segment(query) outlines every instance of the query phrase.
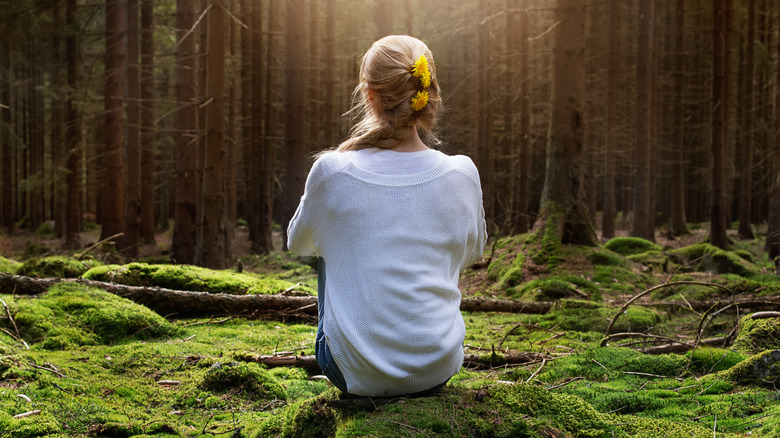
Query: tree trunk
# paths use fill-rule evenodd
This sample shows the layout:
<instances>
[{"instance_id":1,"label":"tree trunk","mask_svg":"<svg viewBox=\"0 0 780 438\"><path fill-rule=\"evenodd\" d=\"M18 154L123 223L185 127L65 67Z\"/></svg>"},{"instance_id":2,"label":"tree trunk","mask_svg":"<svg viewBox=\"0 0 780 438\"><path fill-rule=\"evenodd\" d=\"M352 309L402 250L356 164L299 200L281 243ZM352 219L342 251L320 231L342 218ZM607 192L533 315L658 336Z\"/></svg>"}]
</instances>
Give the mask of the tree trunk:
<instances>
[{"instance_id":1,"label":"tree trunk","mask_svg":"<svg viewBox=\"0 0 780 438\"><path fill-rule=\"evenodd\" d=\"M197 212L197 178L199 157L196 136L198 129L196 66L196 35L188 32L195 24L195 8L196 0L177 0L176 25L178 40L176 51L176 100L179 108L176 113L175 140L175 188L174 227L171 254L174 262L184 264L192 264L195 259Z\"/></svg>"},{"instance_id":2,"label":"tree trunk","mask_svg":"<svg viewBox=\"0 0 780 438\"><path fill-rule=\"evenodd\" d=\"M336 37L335 23L337 19L336 12L335 0L327 0L326 7L325 34L325 60L327 67L325 70L325 98L323 110L324 114L323 140L326 147L333 147L336 143L336 92L335 67L337 62L335 53Z\"/></svg>"},{"instance_id":3,"label":"tree trunk","mask_svg":"<svg viewBox=\"0 0 780 438\"><path fill-rule=\"evenodd\" d=\"M615 187L618 128L619 124L618 117L618 96L620 80L620 14L621 2L617 0L609 0L609 27L611 31L609 35L609 45L607 103L607 123L605 139L604 177L602 224L602 240L608 240L615 236L616 200L616 191Z\"/></svg>"},{"instance_id":4,"label":"tree trunk","mask_svg":"<svg viewBox=\"0 0 780 438\"><path fill-rule=\"evenodd\" d=\"M648 216L652 213L650 209L651 189L650 185L651 139L651 131L652 77L654 17L654 0L640 0L638 12L639 16L638 34L637 87L636 120L635 124L636 142L634 154L634 184L632 236L654 241L654 231L649 225Z\"/></svg>"},{"instance_id":5,"label":"tree trunk","mask_svg":"<svg viewBox=\"0 0 780 438\"><path fill-rule=\"evenodd\" d=\"M293 215L303 192L306 174L305 143L305 130L304 73L305 49L303 13L305 9L305 0L290 0L286 2L285 53L286 57L285 66L285 163L282 226L286 250L286 232L287 226Z\"/></svg>"},{"instance_id":6,"label":"tree trunk","mask_svg":"<svg viewBox=\"0 0 780 438\"><path fill-rule=\"evenodd\" d=\"M103 181L105 181L101 195L101 240L125 231L124 222L124 172L123 147L124 138L123 105L124 64L126 57L125 37L126 11L124 2L120 0L107 0L105 32L106 43L105 58L105 86L104 107L105 111L104 144L102 155Z\"/></svg>"},{"instance_id":7,"label":"tree trunk","mask_svg":"<svg viewBox=\"0 0 780 438\"><path fill-rule=\"evenodd\" d=\"M263 196L260 213L261 221L261 233L260 247L273 251L272 234L274 215L274 207L276 180L276 166L277 146L279 142L275 102L279 99L275 93L278 87L276 82L278 63L276 55L277 45L276 37L279 33L280 22L279 17L281 1L277 0L270 0L268 14L268 22L269 36L267 40L265 70L265 84L266 88L265 95L265 128L263 135L261 172L262 178L259 190ZM286 226L282 234L286 236ZM286 246L286 239L282 246Z\"/></svg>"},{"instance_id":8,"label":"tree trunk","mask_svg":"<svg viewBox=\"0 0 780 438\"><path fill-rule=\"evenodd\" d=\"M252 2L251 8L250 37L251 56L248 60L251 64L251 84L250 89L251 103L251 132L245 153L244 165L247 185L247 191L246 195L248 216L247 220L251 245L250 252L260 254L266 254L270 251L269 240L265 235L264 224L265 213L264 209L265 193L263 182L262 154L265 142L264 137L264 129L271 129L263 124L264 111L263 98L263 81L268 79L264 76L263 28L262 5L258 2Z\"/></svg>"},{"instance_id":9,"label":"tree trunk","mask_svg":"<svg viewBox=\"0 0 780 438\"><path fill-rule=\"evenodd\" d=\"M769 258L775 263L777 274L780 275L780 133L780 100L780 45L778 45L778 52L776 72L777 78L777 84L775 88L775 107L776 107L774 124L775 130L772 158L771 187L769 206L768 228L766 242L766 249L769 254Z\"/></svg>"},{"instance_id":10,"label":"tree trunk","mask_svg":"<svg viewBox=\"0 0 780 438\"><path fill-rule=\"evenodd\" d=\"M141 0L141 22L140 45L141 76L140 91L141 100L140 104L141 180L141 207L140 238L146 244L155 244L155 188L157 177L155 170L157 165L157 159L154 109L155 103L155 77L154 73L155 67L154 58L155 50L154 31L155 27L154 14L154 0Z\"/></svg>"},{"instance_id":11,"label":"tree trunk","mask_svg":"<svg viewBox=\"0 0 780 438\"><path fill-rule=\"evenodd\" d=\"M227 13L225 0L213 0L208 15L208 59L206 67L206 99L205 126L206 130L201 205L203 206L199 231L200 248L196 253L196 264L213 269L223 269L228 265L229 245L227 238L226 209L223 190L223 166L225 143L225 42L226 26L225 22Z\"/></svg>"},{"instance_id":12,"label":"tree trunk","mask_svg":"<svg viewBox=\"0 0 780 438\"><path fill-rule=\"evenodd\" d=\"M739 171L741 176L740 181L739 210L739 224L738 235L744 239L754 239L751 216L752 212L752 184L754 137L754 112L755 106L754 101L755 79L755 52L756 0L748 0L748 11L747 34L744 76L743 82L744 86L744 92L740 93L741 101L741 113L745 115L741 127L741 134L742 143L736 152L739 156Z\"/></svg>"},{"instance_id":13,"label":"tree trunk","mask_svg":"<svg viewBox=\"0 0 780 438\"><path fill-rule=\"evenodd\" d=\"M476 113L478 118L476 131L477 137L477 160L483 193L483 202L485 217L488 224L488 231L492 232L495 227L503 225L495 223L497 216L495 182L496 181L494 148L491 137L493 119L492 114L490 96L493 84L491 76L491 69L487 67L490 62L490 21L487 17L489 13L487 0L481 0L479 4L484 18L479 22L478 35L478 65L483 67L478 68Z\"/></svg>"},{"instance_id":14,"label":"tree trunk","mask_svg":"<svg viewBox=\"0 0 780 438\"><path fill-rule=\"evenodd\" d=\"M585 64L584 53L585 28L584 5L576 0L559 0L556 9L556 16L560 24L556 30L554 60L552 76L552 112L547 149L547 160L544 185L541 201L542 209L534 227L553 228L561 243L595 245L597 239L584 202L584 179L585 154L583 148L584 123L583 119L584 109Z\"/></svg>"},{"instance_id":15,"label":"tree trunk","mask_svg":"<svg viewBox=\"0 0 780 438\"><path fill-rule=\"evenodd\" d=\"M65 166L67 170L66 185L67 186L64 235L66 248L74 249L80 247L80 234L82 227L82 215L83 209L82 192L82 153L81 114L76 102L75 93L80 81L80 54L77 36L74 32L77 27L77 0L67 0L66 9L67 32L65 39L67 63L67 81L69 89L66 106L65 143L67 157Z\"/></svg>"},{"instance_id":16,"label":"tree trunk","mask_svg":"<svg viewBox=\"0 0 780 438\"><path fill-rule=\"evenodd\" d=\"M5 105L0 107L0 154L2 173L2 185L0 189L0 199L2 199L2 223L2 227L7 235L13 235L14 231L14 200L12 170L14 159L13 149L10 141L5 133L7 126L10 131L10 109L6 103ZM11 39L0 41L0 80L0 102L5 103L10 102L10 86L11 82L10 78L11 64L10 49Z\"/></svg>"},{"instance_id":17,"label":"tree trunk","mask_svg":"<svg viewBox=\"0 0 780 438\"><path fill-rule=\"evenodd\" d=\"M726 183L726 156L727 128L724 124L727 110L726 81L726 45L725 41L728 37L726 19L726 0L715 0L713 6L713 71L712 94L712 160L713 158L710 227L710 244L724 249L728 248L728 239L726 233L727 226Z\"/></svg>"},{"instance_id":18,"label":"tree trunk","mask_svg":"<svg viewBox=\"0 0 780 438\"><path fill-rule=\"evenodd\" d=\"M685 118L685 108L684 103L686 70L685 65L685 0L676 0L676 23L674 27L676 31L675 40L675 70L674 74L675 96L673 100L674 122L673 144L670 154L672 172L670 201L670 218L668 234L672 237L688 234L685 212L684 156Z\"/></svg>"},{"instance_id":19,"label":"tree trunk","mask_svg":"<svg viewBox=\"0 0 780 438\"><path fill-rule=\"evenodd\" d=\"M139 103L140 97L139 44L139 0L126 0L127 28L127 52L126 75L127 97L126 112L127 116L125 158L126 175L124 217L125 229L123 238L119 240L120 244L120 249L125 256L133 259L137 258L140 232L141 210L141 177L140 108Z\"/></svg>"},{"instance_id":20,"label":"tree trunk","mask_svg":"<svg viewBox=\"0 0 780 438\"><path fill-rule=\"evenodd\" d=\"M374 19L377 29L377 35L376 39L379 39L385 36L392 34L395 8L395 2L398 0L374 0Z\"/></svg>"}]
</instances>

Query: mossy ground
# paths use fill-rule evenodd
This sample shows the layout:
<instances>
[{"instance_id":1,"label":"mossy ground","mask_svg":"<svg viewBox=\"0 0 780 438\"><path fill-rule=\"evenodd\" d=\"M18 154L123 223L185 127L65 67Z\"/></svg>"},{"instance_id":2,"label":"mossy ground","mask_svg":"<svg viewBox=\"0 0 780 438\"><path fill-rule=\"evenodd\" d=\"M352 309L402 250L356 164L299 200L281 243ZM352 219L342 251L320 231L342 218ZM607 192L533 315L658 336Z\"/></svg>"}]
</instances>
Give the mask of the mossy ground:
<instances>
[{"instance_id":1,"label":"mossy ground","mask_svg":"<svg viewBox=\"0 0 780 438\"><path fill-rule=\"evenodd\" d=\"M556 301L553 310L544 315L464 312L467 329L465 352L498 358L517 352L541 353L547 359L522 366L466 369L454 376L438 396L418 399L345 400L326 382L299 368L266 368L250 361L254 355L292 354L312 355L315 325L221 317L167 321L150 310L101 291L77 285L60 285L38 298L2 294L17 328L0 308L0 336L0 437L67 436L183 436L266 437L270 436L571 437L699 437L722 436L780 437L780 394L771 349L778 330L767 321L752 325L726 312L701 324L703 314L677 307L650 307L651 300L681 302L700 299L727 300L762 294L773 298L780 290L780 281L770 274L758 242L740 242L722 258L740 268L702 264L694 256L712 249L645 245L633 250L546 244L534 253L522 253L531 235L503 238L495 244L490 265L463 273L464 295ZM275 252L266 257L248 256L240 259L244 273L207 271L185 266L133 264L98 267L87 277L131 284L238 293L274 293L294 285L310 294L317 289L313 261ZM611 333L632 332L692 339L700 326L703 336L722 336L738 323L747 328L737 349L700 348L689 354L646 355L634 350L652 344L647 338L610 339L609 347L599 348L607 326L625 300L651 286L677 280L716 282L728 289L693 285L669 288L630 307L618 319ZM769 372L756 377L755 371L760 364L769 364ZM8 259L7 273L21 265ZM36 411L41 413L19 418L14 415Z\"/></svg>"}]
</instances>

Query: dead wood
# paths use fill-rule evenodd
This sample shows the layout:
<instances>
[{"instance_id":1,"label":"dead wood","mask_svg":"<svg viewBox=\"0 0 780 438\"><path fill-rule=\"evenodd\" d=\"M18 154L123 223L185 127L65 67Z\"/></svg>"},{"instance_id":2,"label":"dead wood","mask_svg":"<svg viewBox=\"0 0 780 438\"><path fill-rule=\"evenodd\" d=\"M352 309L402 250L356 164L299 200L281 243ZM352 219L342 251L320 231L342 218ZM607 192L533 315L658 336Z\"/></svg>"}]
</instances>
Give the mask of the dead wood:
<instances>
[{"instance_id":1,"label":"dead wood","mask_svg":"<svg viewBox=\"0 0 780 438\"><path fill-rule=\"evenodd\" d=\"M732 341L731 336L724 336L726 337L704 339L697 342L699 343L693 342L688 343L684 342L678 342L640 349L638 351L645 354L664 354L675 353L680 354L692 350L697 346L728 347Z\"/></svg>"},{"instance_id":2,"label":"dead wood","mask_svg":"<svg viewBox=\"0 0 780 438\"><path fill-rule=\"evenodd\" d=\"M502 355L486 355L468 354L464 356L463 366L469 368L482 369L499 367L504 366L513 366L531 364L547 360L549 357L542 353L534 353L518 353ZM265 365L269 367L298 367L306 369L311 372L320 372L320 368L315 356L311 355L281 356L265 355L237 355L236 359Z\"/></svg>"},{"instance_id":3,"label":"dead wood","mask_svg":"<svg viewBox=\"0 0 780 438\"><path fill-rule=\"evenodd\" d=\"M43 293L50 287L59 282L71 282L102 289L106 291L144 305L161 314L178 318L221 315L241 315L255 317L271 317L283 319L315 320L317 315L317 298L313 296L265 295L234 295L230 294L175 290L157 287L133 286L81 279L53 278L42 279L5 274L0 274L0 294L37 295ZM553 302L527 302L481 298L464 298L461 303L461 310L477 312L503 312L533 314L544 314L552 308Z\"/></svg>"}]
</instances>

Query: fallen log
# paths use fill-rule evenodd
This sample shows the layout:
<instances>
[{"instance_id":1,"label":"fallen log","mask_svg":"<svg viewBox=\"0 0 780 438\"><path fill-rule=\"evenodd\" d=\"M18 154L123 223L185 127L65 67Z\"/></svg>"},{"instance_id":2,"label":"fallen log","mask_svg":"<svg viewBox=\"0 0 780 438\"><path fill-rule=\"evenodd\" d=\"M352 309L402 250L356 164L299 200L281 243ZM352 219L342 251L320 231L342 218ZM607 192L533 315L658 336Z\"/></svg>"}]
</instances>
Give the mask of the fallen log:
<instances>
[{"instance_id":1,"label":"fallen log","mask_svg":"<svg viewBox=\"0 0 780 438\"><path fill-rule=\"evenodd\" d=\"M135 286L81 279L63 278L36 278L5 274L0 274L0 294L35 295L43 293L54 284L61 282L71 282L98 288L146 306L160 314L179 318L220 315L243 315L251 317L276 317L286 319L294 319L311 320L317 316L317 296L261 295L243 295L175 290L157 287ZM502 312L532 314L542 314L548 312L555 303L549 302L528 302L482 298L466 298L461 301L461 311L486 312Z\"/></svg>"},{"instance_id":2,"label":"fallen log","mask_svg":"<svg viewBox=\"0 0 780 438\"><path fill-rule=\"evenodd\" d=\"M536 363L549 358L548 356L542 353L514 353L516 354L496 355L486 355L468 354L464 356L463 366L467 368L482 369L493 368L505 366L516 366ZM236 359L248 362L253 362L265 365L270 368L277 367L296 367L303 368L310 372L315 373L321 372L315 356L311 355L280 356L266 355L236 355Z\"/></svg>"},{"instance_id":3,"label":"fallen log","mask_svg":"<svg viewBox=\"0 0 780 438\"><path fill-rule=\"evenodd\" d=\"M705 339L701 340L697 343L694 341L688 343L684 342L675 342L673 343L640 349L638 351L644 354L667 354L674 353L678 354L687 352L699 346L723 347L722 348L728 347L731 343L731 336L725 336L725 337Z\"/></svg>"}]
</instances>

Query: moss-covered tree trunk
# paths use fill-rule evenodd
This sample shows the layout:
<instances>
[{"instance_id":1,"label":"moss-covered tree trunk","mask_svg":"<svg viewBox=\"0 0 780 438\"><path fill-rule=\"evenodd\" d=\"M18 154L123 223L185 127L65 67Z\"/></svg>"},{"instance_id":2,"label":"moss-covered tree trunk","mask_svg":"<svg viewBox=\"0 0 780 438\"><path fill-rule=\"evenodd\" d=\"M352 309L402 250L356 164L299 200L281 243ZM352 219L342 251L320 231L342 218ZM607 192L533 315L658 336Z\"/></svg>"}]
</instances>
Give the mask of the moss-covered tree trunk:
<instances>
[{"instance_id":1,"label":"moss-covered tree trunk","mask_svg":"<svg viewBox=\"0 0 780 438\"><path fill-rule=\"evenodd\" d=\"M543 228L556 231L555 236L560 236L560 243L595 245L597 241L595 231L587 213L584 186L585 154L583 149L584 125L583 115L584 109L585 66L584 59L585 12L582 3L575 0L559 0L556 12L560 25L557 33L553 77L553 107L549 138L545 179L541 202L542 207L534 228Z\"/></svg>"}]
</instances>

